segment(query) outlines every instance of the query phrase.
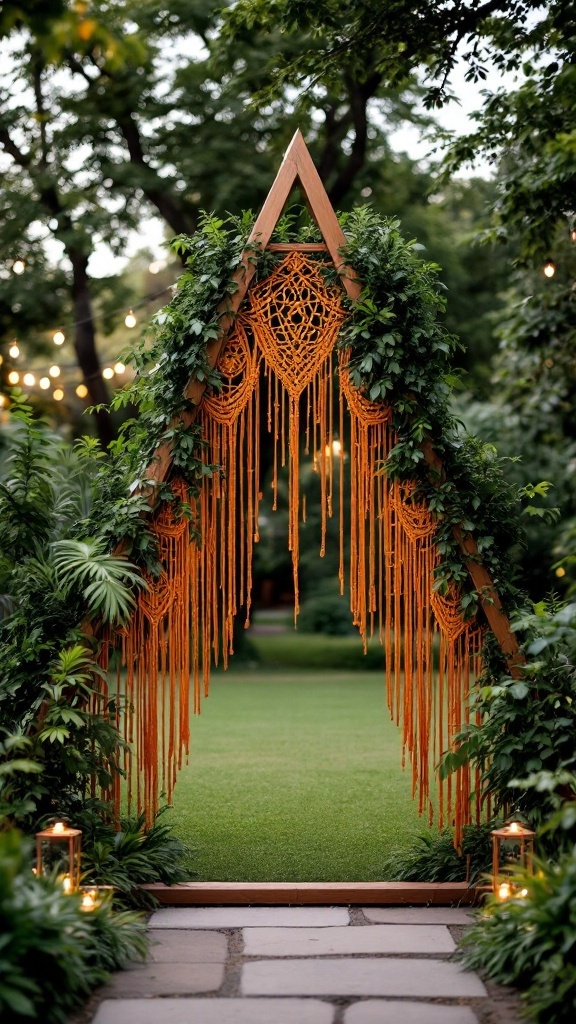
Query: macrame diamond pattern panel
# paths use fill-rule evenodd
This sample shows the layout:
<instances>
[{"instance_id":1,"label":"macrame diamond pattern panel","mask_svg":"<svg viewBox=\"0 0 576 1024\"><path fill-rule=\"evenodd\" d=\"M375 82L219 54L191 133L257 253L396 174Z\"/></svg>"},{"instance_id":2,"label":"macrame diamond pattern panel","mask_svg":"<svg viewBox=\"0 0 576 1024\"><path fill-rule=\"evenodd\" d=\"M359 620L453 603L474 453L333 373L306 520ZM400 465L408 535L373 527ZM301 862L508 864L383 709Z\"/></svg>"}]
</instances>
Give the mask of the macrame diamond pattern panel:
<instances>
[{"instance_id":1,"label":"macrame diamond pattern panel","mask_svg":"<svg viewBox=\"0 0 576 1024\"><path fill-rule=\"evenodd\" d=\"M252 288L249 294L249 303L246 313L261 351L291 397L296 399L311 381L333 349L338 331L346 316L342 303L342 293L338 287L328 285L317 262L296 251L287 255L269 277Z\"/></svg>"}]
</instances>

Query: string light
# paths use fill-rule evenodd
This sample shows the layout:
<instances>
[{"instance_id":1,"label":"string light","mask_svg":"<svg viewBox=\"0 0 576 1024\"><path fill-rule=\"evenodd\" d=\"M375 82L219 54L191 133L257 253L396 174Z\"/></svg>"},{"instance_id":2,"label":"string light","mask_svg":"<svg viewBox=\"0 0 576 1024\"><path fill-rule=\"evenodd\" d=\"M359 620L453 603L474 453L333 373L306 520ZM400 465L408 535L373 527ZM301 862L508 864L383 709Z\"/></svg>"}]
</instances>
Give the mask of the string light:
<instances>
[{"instance_id":1,"label":"string light","mask_svg":"<svg viewBox=\"0 0 576 1024\"><path fill-rule=\"evenodd\" d=\"M23 274L26 268L26 263L24 259L18 258L14 263L12 268L14 273L19 276Z\"/></svg>"},{"instance_id":2,"label":"string light","mask_svg":"<svg viewBox=\"0 0 576 1024\"><path fill-rule=\"evenodd\" d=\"M22 376L23 371L18 372L14 370L8 374L8 382L12 385L17 385L22 377L22 383L29 387L37 387L46 392L51 386L52 382L50 378L61 377L61 368L55 363L47 371L49 376L43 375L37 380L35 374L27 372ZM65 327L56 329L52 335L53 343L59 346L63 344L66 339L66 335L76 327L87 322L90 318L76 322ZM111 380L115 374L121 375L126 372L126 365L119 360L113 366L107 367L102 371L102 375L106 380ZM146 296L136 307L144 306L167 292L173 292L176 286L169 285L152 294ZM21 275L27 267L24 259L17 258L12 267L14 273ZM125 317L125 325L131 329L138 323L132 307ZM10 357L15 360L21 356L21 350L15 338L9 350ZM148 266L152 273L156 273L168 266L167 261L159 260ZM88 394L88 390L84 384L79 384L76 390L78 397L85 398ZM64 396L63 387L58 387L54 393L55 401L61 401ZM0 366L3 362L3 357L0 353ZM39 339L46 336L38 335ZM31 336L32 342L35 336ZM70 368L76 364L70 364Z\"/></svg>"},{"instance_id":3,"label":"string light","mask_svg":"<svg viewBox=\"0 0 576 1024\"><path fill-rule=\"evenodd\" d=\"M546 277L550 279L555 275L556 269L556 265L552 259L548 258L545 262L543 269L543 272Z\"/></svg>"}]
</instances>

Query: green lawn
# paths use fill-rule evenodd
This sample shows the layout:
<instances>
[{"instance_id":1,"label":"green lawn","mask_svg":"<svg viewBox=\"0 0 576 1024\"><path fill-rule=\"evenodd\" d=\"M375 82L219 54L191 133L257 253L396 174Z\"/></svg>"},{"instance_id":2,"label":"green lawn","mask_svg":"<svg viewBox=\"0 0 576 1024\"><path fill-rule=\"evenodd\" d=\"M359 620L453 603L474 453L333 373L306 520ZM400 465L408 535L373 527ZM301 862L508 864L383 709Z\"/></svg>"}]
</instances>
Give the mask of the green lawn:
<instances>
[{"instance_id":1,"label":"green lawn","mask_svg":"<svg viewBox=\"0 0 576 1024\"><path fill-rule=\"evenodd\" d=\"M410 776L400 768L400 735L386 713L383 672L277 672L262 669L252 672L215 673L201 716L193 720L190 764L180 773L172 808L165 818L195 851L196 877L201 880L368 881L382 879L382 862L391 848L405 844L421 824L410 796Z\"/></svg>"}]
</instances>

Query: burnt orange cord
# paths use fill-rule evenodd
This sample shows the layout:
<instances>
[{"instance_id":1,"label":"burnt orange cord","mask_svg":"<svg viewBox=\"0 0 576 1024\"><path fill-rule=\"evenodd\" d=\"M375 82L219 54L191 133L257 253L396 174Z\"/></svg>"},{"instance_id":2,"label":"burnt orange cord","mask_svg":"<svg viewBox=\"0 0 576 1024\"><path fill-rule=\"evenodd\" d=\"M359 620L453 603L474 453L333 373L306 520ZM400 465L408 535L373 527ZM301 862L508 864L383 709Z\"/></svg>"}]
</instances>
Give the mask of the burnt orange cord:
<instances>
[{"instance_id":1,"label":"burnt orange cord","mask_svg":"<svg viewBox=\"0 0 576 1024\"><path fill-rule=\"evenodd\" d=\"M189 679L192 675L195 714L208 691L212 659L226 666L233 651L233 624L239 608L246 607L246 626L250 618L254 545L259 539L261 409L273 442L273 507L278 504L280 466L288 464L288 547L292 555L296 617L298 613L299 527L307 511L300 489L300 458L308 453L320 478L321 522L318 551L325 553L328 519L339 516L340 588L349 585L351 613L365 644L374 633L383 645L389 711L402 730L403 758L411 762L413 791L431 821L433 765L469 717L469 690L480 670L482 635L475 622L463 621L458 592L442 596L432 589L439 557L433 541L436 523L412 481L390 482L384 467L397 439L389 406L372 402L351 383L347 352L334 353L338 334L345 317L340 288L326 285L320 258L291 251L267 279L253 286L219 357L222 390L205 397L198 413L203 442L200 456L207 467L217 465L220 471L203 476L199 497L191 502L192 517L201 537L200 544L191 538L188 519L175 517L172 504L164 504L154 522L164 571L140 596L136 613L120 638L126 673L126 699L135 712L124 716L125 737L133 746L133 757L127 763L138 806L151 821L163 786L170 800L179 767L189 748ZM438 783L439 823L455 823L458 838L463 825L481 813L481 798L470 807L471 777L465 765L446 785ZM344 527L350 529L350 563L344 565ZM339 409L333 409L333 374L339 375ZM350 523L344 524L345 486L350 487ZM350 423L350 449L343 451L345 417ZM173 493L186 500L186 485L174 480ZM340 448L335 460L334 423L338 423ZM433 649L439 648L439 672L434 669ZM340 473L338 489L334 490L336 464ZM268 389L263 406L260 400L261 387Z\"/></svg>"}]
</instances>

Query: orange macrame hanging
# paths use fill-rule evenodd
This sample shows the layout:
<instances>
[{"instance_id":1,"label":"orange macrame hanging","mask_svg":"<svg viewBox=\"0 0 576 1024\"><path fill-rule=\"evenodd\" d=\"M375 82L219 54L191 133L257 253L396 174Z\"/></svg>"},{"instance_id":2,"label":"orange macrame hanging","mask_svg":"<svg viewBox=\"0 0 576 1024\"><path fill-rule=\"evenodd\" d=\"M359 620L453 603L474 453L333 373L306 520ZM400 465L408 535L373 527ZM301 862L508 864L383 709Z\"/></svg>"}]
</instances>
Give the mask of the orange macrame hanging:
<instances>
[{"instance_id":1,"label":"orange macrame hanging","mask_svg":"<svg viewBox=\"0 0 576 1024\"><path fill-rule=\"evenodd\" d=\"M276 508L280 468L288 470L288 547L292 555L296 617L298 613L299 526L306 513L300 487L300 460L308 456L320 478L321 529L318 540L320 557L325 552L328 520L336 514L340 529L340 583L342 594L348 582L352 617L365 643L375 633L383 646L389 710L402 729L403 750L412 766L413 791L423 812L433 819L432 768L469 716L469 691L480 669L482 635L477 623L463 621L457 592L441 597L434 589L434 569L440 559L434 543L435 521L411 482L390 482L383 468L396 439L388 406L370 401L351 383L346 352L334 353L338 332L346 317L340 287L327 284L325 257L291 250L265 280L252 286L219 358L222 390L205 397L198 413L203 439L202 460L221 471L203 476L199 495L190 502L201 540L190 540L187 520L176 518L167 504L154 521L165 571L140 598L137 612L124 633L122 656L127 669L125 695L135 714L126 716L128 739L133 739L137 767L136 802L152 815L162 788L170 799L178 768L189 745L188 712L189 674L193 678L194 712L199 712L201 689L207 694L212 663L227 665L233 650L233 626L241 608L249 625L252 591L252 566L262 492L260 441L263 415L273 448L272 494ZM438 783L439 825L455 822L457 834L471 816L470 791L478 786L465 766L445 785ZM350 487L350 523L344 523L345 487ZM350 531L348 565L345 556L346 528ZM176 494L186 497L182 483L173 483ZM334 375L339 378L338 399L334 400ZM473 814L481 814L478 797Z\"/></svg>"}]
</instances>

